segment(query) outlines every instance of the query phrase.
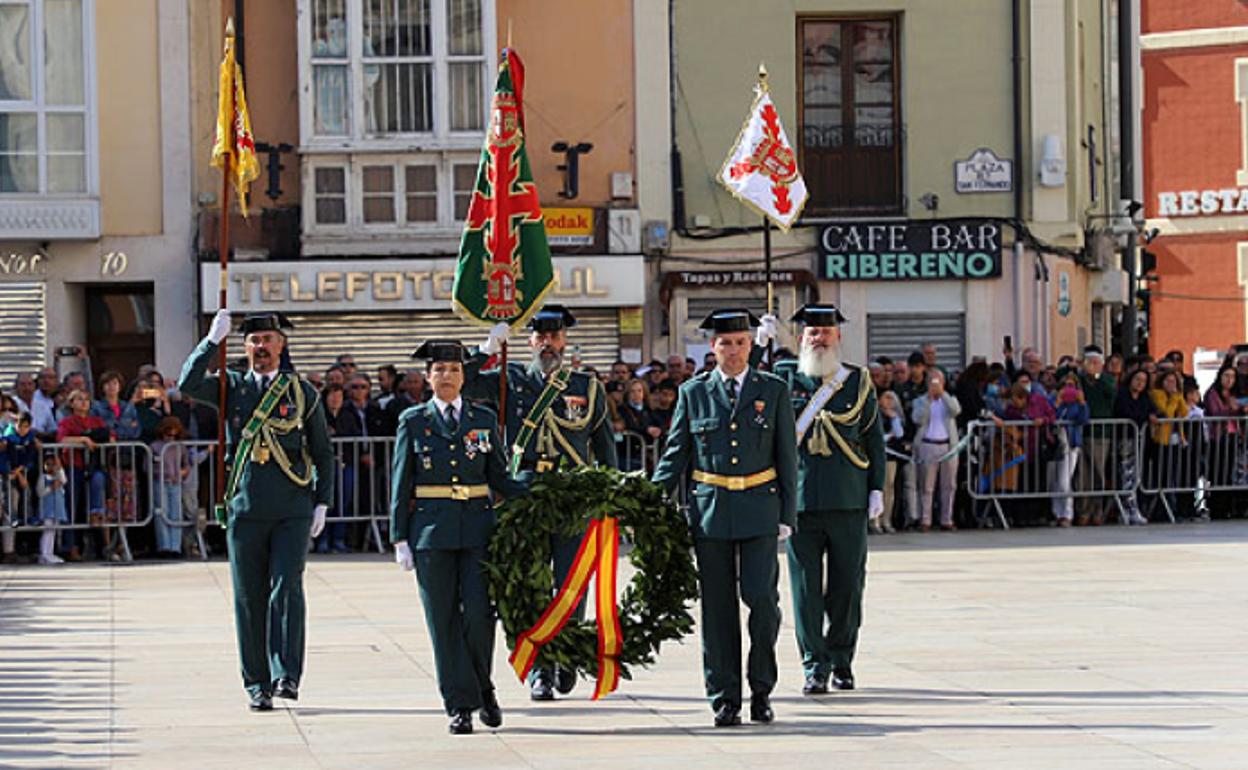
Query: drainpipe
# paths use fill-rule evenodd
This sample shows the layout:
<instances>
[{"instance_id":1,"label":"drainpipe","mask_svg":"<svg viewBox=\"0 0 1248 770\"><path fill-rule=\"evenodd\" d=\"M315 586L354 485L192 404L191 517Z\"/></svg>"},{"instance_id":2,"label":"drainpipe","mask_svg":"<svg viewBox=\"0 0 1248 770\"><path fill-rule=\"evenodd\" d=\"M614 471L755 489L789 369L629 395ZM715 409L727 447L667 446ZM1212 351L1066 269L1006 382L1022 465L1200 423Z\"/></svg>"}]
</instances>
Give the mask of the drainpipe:
<instances>
[{"instance_id":1,"label":"drainpipe","mask_svg":"<svg viewBox=\"0 0 1248 770\"><path fill-rule=\"evenodd\" d=\"M1119 0L1118 7L1119 102L1120 106L1120 196L1124 209L1136 197L1135 180L1135 155L1136 151L1134 83L1135 79L1133 5L1131 0ZM1122 328L1122 353L1129 356L1138 352L1136 298L1138 287L1136 268L1137 237L1133 229L1127 236L1127 243L1122 256L1122 265L1127 273L1128 299L1123 311Z\"/></svg>"},{"instance_id":2,"label":"drainpipe","mask_svg":"<svg viewBox=\"0 0 1248 770\"><path fill-rule=\"evenodd\" d=\"M1023 174L1022 81L1021 4L1024 0L1009 0L1011 7L1012 128L1013 151L1015 174L1013 194L1013 215L1016 222L1021 224L1023 217L1023 180L1031 176ZM1014 277L1013 341L1019 351L1023 346L1021 309L1023 297L1022 287L1025 249L1022 243L1020 229L1016 224L1014 248Z\"/></svg>"}]
</instances>

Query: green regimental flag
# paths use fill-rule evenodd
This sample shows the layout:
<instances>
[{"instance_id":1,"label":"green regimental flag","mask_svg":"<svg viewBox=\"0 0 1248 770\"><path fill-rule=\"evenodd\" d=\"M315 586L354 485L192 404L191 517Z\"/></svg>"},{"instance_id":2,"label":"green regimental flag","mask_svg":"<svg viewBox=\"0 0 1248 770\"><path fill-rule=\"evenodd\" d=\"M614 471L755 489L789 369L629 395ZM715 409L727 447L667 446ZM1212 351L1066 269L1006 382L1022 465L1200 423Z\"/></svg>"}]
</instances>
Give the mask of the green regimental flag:
<instances>
[{"instance_id":1,"label":"green regimental flag","mask_svg":"<svg viewBox=\"0 0 1248 770\"><path fill-rule=\"evenodd\" d=\"M507 322L514 328L524 325L541 306L548 292L554 287L554 272L537 192L525 150L522 97L523 85L523 65L513 50L503 50L491 111L491 119L462 236L453 288L453 306L456 313L467 320L485 325Z\"/></svg>"}]
</instances>

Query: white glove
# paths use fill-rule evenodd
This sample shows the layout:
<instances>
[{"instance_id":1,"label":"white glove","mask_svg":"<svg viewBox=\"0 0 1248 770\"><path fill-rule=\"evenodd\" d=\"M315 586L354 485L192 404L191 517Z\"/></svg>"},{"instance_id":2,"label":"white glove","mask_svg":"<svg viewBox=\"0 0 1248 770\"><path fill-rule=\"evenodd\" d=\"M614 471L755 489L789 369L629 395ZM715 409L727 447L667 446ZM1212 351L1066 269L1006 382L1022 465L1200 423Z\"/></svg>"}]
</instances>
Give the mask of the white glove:
<instances>
[{"instance_id":1,"label":"white glove","mask_svg":"<svg viewBox=\"0 0 1248 770\"><path fill-rule=\"evenodd\" d=\"M779 534L778 538L781 543L789 539L793 533L792 528L788 525L780 522L779 527Z\"/></svg>"},{"instance_id":2,"label":"white glove","mask_svg":"<svg viewBox=\"0 0 1248 770\"><path fill-rule=\"evenodd\" d=\"M510 325L505 322L499 322L490 329L487 340L480 348L481 352L491 355L495 355L501 351L502 345L508 341L511 330Z\"/></svg>"},{"instance_id":3,"label":"white glove","mask_svg":"<svg viewBox=\"0 0 1248 770\"><path fill-rule=\"evenodd\" d=\"M414 567L414 558L411 549L406 541L402 541L394 544L395 552L395 561L403 571L411 571Z\"/></svg>"},{"instance_id":4,"label":"white glove","mask_svg":"<svg viewBox=\"0 0 1248 770\"><path fill-rule=\"evenodd\" d=\"M314 512L313 521L310 534L314 538L320 535L324 528L326 520L327 508L326 504L317 504L314 508Z\"/></svg>"},{"instance_id":5,"label":"white glove","mask_svg":"<svg viewBox=\"0 0 1248 770\"><path fill-rule=\"evenodd\" d=\"M756 329L755 342L759 347L765 347L776 339L778 335L778 318L772 314L764 314L760 320L760 326Z\"/></svg>"},{"instance_id":6,"label":"white glove","mask_svg":"<svg viewBox=\"0 0 1248 770\"><path fill-rule=\"evenodd\" d=\"M882 515L884 511L883 492L879 490L871 490L869 493L867 510L869 519L875 519Z\"/></svg>"},{"instance_id":7,"label":"white glove","mask_svg":"<svg viewBox=\"0 0 1248 770\"><path fill-rule=\"evenodd\" d=\"M221 308L215 314L211 323L207 338L212 344L219 344L229 333L231 329L231 318L229 310L225 308Z\"/></svg>"}]
</instances>

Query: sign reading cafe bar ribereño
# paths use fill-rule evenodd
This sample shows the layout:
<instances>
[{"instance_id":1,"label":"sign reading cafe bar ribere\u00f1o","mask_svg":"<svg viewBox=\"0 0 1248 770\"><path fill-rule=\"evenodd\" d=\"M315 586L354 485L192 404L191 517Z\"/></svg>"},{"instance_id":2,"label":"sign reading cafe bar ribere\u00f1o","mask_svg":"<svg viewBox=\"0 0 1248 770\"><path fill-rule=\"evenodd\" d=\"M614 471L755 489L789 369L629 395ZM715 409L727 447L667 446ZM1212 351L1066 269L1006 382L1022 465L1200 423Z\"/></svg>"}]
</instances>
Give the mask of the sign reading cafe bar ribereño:
<instances>
[{"instance_id":1,"label":"sign reading cafe bar ribere\u00f1o","mask_svg":"<svg viewBox=\"0 0 1248 770\"><path fill-rule=\"evenodd\" d=\"M819 233L820 277L826 280L959 280L992 278L1001 276L1001 223L988 220L959 219L955 220L842 222L823 226Z\"/></svg>"}]
</instances>

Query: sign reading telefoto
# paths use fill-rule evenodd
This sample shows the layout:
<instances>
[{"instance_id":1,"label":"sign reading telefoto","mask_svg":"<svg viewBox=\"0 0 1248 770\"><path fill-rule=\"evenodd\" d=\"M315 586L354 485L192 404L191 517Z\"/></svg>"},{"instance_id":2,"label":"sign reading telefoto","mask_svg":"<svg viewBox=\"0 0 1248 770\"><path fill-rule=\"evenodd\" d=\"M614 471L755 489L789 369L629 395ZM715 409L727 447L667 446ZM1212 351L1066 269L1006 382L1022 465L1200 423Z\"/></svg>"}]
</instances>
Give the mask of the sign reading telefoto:
<instances>
[{"instance_id":1,"label":"sign reading telefoto","mask_svg":"<svg viewBox=\"0 0 1248 770\"><path fill-rule=\"evenodd\" d=\"M456 261L452 259L418 260L388 260L350 261L243 262L230 265L228 299L230 308L243 311L284 310L315 312L377 310L449 310ZM641 256L623 255L619 256L556 256L553 261L557 284L549 300L573 306L636 306L644 304L645 265ZM216 263L201 263L201 311L210 313L217 305L220 271Z\"/></svg>"},{"instance_id":2,"label":"sign reading telefoto","mask_svg":"<svg viewBox=\"0 0 1248 770\"><path fill-rule=\"evenodd\" d=\"M819 238L820 276L826 280L957 280L993 278L1001 276L1001 223L989 220L961 220L904 221L874 221L828 224L821 229Z\"/></svg>"}]
</instances>

